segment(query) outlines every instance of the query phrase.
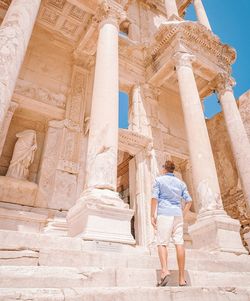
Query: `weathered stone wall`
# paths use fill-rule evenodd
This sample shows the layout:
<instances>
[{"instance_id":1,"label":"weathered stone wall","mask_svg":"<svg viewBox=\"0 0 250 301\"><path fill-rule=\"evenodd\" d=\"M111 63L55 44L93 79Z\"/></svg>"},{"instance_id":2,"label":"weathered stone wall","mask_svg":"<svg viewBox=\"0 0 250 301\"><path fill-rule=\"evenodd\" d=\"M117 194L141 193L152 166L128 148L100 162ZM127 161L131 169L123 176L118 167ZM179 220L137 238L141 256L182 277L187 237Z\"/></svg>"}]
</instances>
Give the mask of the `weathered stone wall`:
<instances>
[{"instance_id":1,"label":"weathered stone wall","mask_svg":"<svg viewBox=\"0 0 250 301\"><path fill-rule=\"evenodd\" d=\"M15 93L25 97L31 98L37 101L61 108L65 110L68 90L70 85L72 69L71 52L71 47L53 39L53 36L46 31L40 28L35 28L19 76L15 90Z\"/></svg>"}]
</instances>

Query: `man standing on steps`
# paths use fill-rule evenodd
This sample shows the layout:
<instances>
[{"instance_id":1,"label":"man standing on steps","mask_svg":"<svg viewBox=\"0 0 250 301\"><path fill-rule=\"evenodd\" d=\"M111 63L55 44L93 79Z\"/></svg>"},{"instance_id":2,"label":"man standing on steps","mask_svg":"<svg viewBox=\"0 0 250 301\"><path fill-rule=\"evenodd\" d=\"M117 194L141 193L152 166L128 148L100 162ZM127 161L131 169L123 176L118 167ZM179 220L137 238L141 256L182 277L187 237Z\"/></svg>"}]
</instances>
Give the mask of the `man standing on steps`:
<instances>
[{"instance_id":1,"label":"man standing on steps","mask_svg":"<svg viewBox=\"0 0 250 301\"><path fill-rule=\"evenodd\" d=\"M184 275L185 265L185 253L183 235L183 218L189 210L191 206L192 200L188 192L186 184L174 175L175 166L173 162L168 160L166 161L164 166L165 172L164 174L156 178L154 183L151 204L151 221L152 225L156 231L157 239L158 253L161 264L161 278L157 286L166 286L169 280L170 274L167 263L167 247L171 238L175 244L179 271L179 286L187 286ZM185 202L185 205L182 211L182 198Z\"/></svg>"}]
</instances>

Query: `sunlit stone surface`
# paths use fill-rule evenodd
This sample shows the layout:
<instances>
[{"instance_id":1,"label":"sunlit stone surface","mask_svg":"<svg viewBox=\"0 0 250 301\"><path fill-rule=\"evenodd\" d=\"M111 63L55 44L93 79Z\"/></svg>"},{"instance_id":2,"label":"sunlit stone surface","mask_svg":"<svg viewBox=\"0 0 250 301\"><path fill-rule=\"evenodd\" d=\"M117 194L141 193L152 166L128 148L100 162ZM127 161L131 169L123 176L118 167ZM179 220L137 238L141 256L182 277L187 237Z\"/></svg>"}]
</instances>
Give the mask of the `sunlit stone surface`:
<instances>
[{"instance_id":1,"label":"sunlit stone surface","mask_svg":"<svg viewBox=\"0 0 250 301\"><path fill-rule=\"evenodd\" d=\"M222 43L212 31L202 0L152 0L140 1L102 0L29 0L0 0L0 262L0 300L147 300L218 300L249 301L250 265L248 253L250 241L250 175L249 150L250 124L250 95L248 90L235 104L231 66L236 58L236 50ZM174 288L178 283L177 263L172 247L169 253L169 263L172 274L169 286L162 290L154 287L157 281L159 265L153 238L154 234L149 219L152 180L159 174L166 159L174 160L176 167L176 176L185 181L193 199L193 205L185 223L184 236L187 249L186 277L190 288ZM210 120L205 120L202 105L203 99L215 91L218 95L224 111ZM118 99L119 91L126 93L129 100L128 117L129 129L118 129ZM184 21L183 17L188 5L194 5L198 22Z\"/></svg>"}]
</instances>

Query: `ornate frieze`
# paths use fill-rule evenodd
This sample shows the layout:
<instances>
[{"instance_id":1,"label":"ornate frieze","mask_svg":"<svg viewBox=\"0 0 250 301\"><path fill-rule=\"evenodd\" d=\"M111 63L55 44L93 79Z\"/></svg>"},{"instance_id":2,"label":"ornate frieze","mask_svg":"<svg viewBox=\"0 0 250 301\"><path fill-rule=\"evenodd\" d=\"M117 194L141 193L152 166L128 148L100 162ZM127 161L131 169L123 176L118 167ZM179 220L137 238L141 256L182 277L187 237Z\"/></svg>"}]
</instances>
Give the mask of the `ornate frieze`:
<instances>
[{"instance_id":1,"label":"ornate frieze","mask_svg":"<svg viewBox=\"0 0 250 301\"><path fill-rule=\"evenodd\" d=\"M18 79L15 89L15 93L22 96L26 97L30 99L35 100L55 106L60 108L65 109L66 103L66 97L64 94L60 93L56 93L49 90L50 89L43 88L37 85L30 82L24 80Z\"/></svg>"},{"instance_id":2,"label":"ornate frieze","mask_svg":"<svg viewBox=\"0 0 250 301\"><path fill-rule=\"evenodd\" d=\"M155 36L155 41L148 49L148 54L146 58L146 67L153 65L152 70L157 71L160 67L160 61L165 51L179 51L182 49L188 49L193 55L197 53L200 58L201 55L215 64L220 68L228 72L231 68L231 64L236 60L236 51L229 46L221 43L220 39L204 26L198 23L189 21L183 22L172 22L162 25ZM169 58L172 59L172 53Z\"/></svg>"},{"instance_id":3,"label":"ornate frieze","mask_svg":"<svg viewBox=\"0 0 250 301\"><path fill-rule=\"evenodd\" d=\"M127 152L132 155L134 155L136 154L145 148L147 148L147 147L152 140L150 138L135 132L129 130L123 129L119 129L119 150L121 150L125 152Z\"/></svg>"}]
</instances>

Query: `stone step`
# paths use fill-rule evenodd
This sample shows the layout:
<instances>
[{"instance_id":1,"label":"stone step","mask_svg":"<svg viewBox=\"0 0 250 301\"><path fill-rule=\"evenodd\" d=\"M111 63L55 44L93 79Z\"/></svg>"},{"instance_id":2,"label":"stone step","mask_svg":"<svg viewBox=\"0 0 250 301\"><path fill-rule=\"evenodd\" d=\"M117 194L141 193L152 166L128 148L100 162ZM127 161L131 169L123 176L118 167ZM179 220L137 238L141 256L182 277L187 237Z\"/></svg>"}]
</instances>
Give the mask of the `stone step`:
<instances>
[{"instance_id":1,"label":"stone step","mask_svg":"<svg viewBox=\"0 0 250 301\"><path fill-rule=\"evenodd\" d=\"M53 250L40 250L38 262L40 266L56 266L79 267L95 266L102 267L114 267L118 268L121 267L149 269L160 269L160 263L157 256L141 255L134 255L128 254L124 255L111 253L86 252ZM187 250L186 261L186 268L193 270L206 270L212 272L220 272L239 271L246 272L250 271L250 256L243 255L237 256L234 254L208 253L203 257L196 256L195 252ZM168 257L168 264L170 269L178 269L175 251L171 248Z\"/></svg>"},{"instance_id":2,"label":"stone step","mask_svg":"<svg viewBox=\"0 0 250 301\"><path fill-rule=\"evenodd\" d=\"M33 267L35 266L0 266L0 288L7 288L22 287L30 288L34 287L47 288L51 287L55 288L74 287L132 287L136 287L140 286L147 287L154 287L159 277L159 272L153 269L118 268L95 268L91 267L87 268L46 267L39 266ZM190 286L220 286L224 287L226 286L245 287L249 286L250 280L250 272L228 272L228 273L186 270L186 279ZM172 271L170 281L168 285L172 286L174 285L178 286L178 274L177 270Z\"/></svg>"},{"instance_id":3,"label":"stone step","mask_svg":"<svg viewBox=\"0 0 250 301\"><path fill-rule=\"evenodd\" d=\"M9 289L0 289L0 301L12 301L16 300L23 301L101 301L136 301L140 300L147 301L167 301L165 300L178 301L182 300L189 301L250 301L250 289L244 288L226 287L187 287L183 288L179 287L151 288L107 288L98 287L100 288L68 288L58 289L50 288L42 289L38 288L28 289L21 289L17 288Z\"/></svg>"},{"instance_id":4,"label":"stone step","mask_svg":"<svg viewBox=\"0 0 250 301\"><path fill-rule=\"evenodd\" d=\"M61 237L35 233L24 233L13 231L0 230L0 237L1 244L0 251L0 265L30 265L80 267L111 267L148 268L159 269L159 261L156 255L152 255L144 249L137 248L121 249L119 244L100 243L96 242L91 243L92 249L89 249L90 245L79 238ZM191 249L186 249L186 255L187 261L186 265L187 269L223 272L232 271L250 271L250 256L246 255L236 255L232 253L214 252L210 252ZM169 269L177 269L175 250L171 247L169 250Z\"/></svg>"},{"instance_id":5,"label":"stone step","mask_svg":"<svg viewBox=\"0 0 250 301\"><path fill-rule=\"evenodd\" d=\"M140 268L159 269L160 267L158 256L153 256L141 254L122 254L111 252L91 252L75 250L58 250L50 249L28 250L6 250L0 251L0 265L20 266L52 266L79 267L98 267L103 268L107 267L120 268ZM235 254L215 252L213 253L206 252L205 254L198 253L193 250L187 250L186 263L186 268L192 270L206 270L212 272L220 272L239 271L246 272L250 271L250 256L245 255L237 256ZM177 263L174 249L170 249L168 259L169 269L177 269Z\"/></svg>"}]
</instances>

